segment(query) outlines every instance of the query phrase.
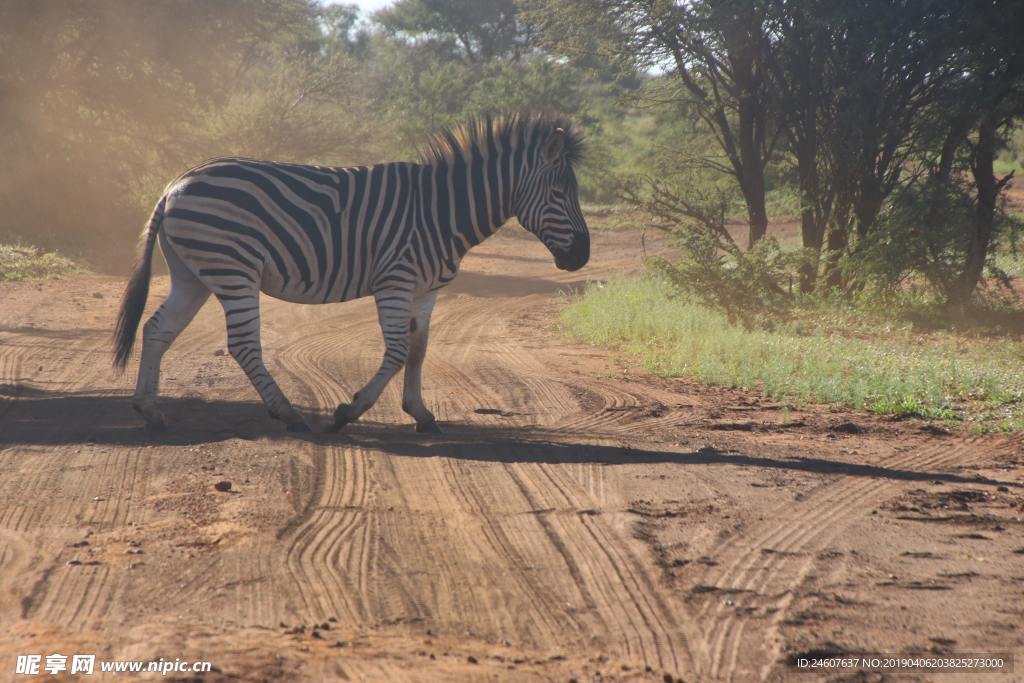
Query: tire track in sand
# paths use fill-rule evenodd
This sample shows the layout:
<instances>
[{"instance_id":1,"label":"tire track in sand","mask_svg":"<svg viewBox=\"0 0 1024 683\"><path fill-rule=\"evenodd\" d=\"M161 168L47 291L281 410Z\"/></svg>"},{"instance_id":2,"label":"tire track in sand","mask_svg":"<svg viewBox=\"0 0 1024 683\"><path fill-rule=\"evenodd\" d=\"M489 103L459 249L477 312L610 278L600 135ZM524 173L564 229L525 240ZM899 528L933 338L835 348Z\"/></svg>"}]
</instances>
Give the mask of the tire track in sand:
<instances>
[{"instance_id":1,"label":"tire track in sand","mask_svg":"<svg viewBox=\"0 0 1024 683\"><path fill-rule=\"evenodd\" d=\"M613 650L659 668L680 672L686 667L686 629L666 600L658 599L648 558L637 556L632 550L632 539L624 538L604 516L590 513L604 504L604 466L587 461L586 446L573 443L570 448L537 446L539 453L530 455L539 462L507 462L502 468L522 497L530 516L541 529L546 546L545 556L560 556L588 611L587 633L598 633ZM571 384L536 359L537 352L529 345L510 341L509 321L519 314L531 310L538 300L529 297L513 300L501 316L490 317L487 326L468 325L453 332L467 336L473 329L474 339L455 343L473 363L456 377L462 385L472 381L485 367L500 358L501 368L528 392L522 404L502 403L501 407L513 411L528 406L540 416L541 425L560 425L590 408L581 406ZM490 493L508 491L509 485L490 478L478 490ZM492 309L490 302L478 302L480 308ZM484 510L501 509L493 504L480 507ZM576 430L563 430L571 440ZM481 339L480 330L486 328L488 335ZM489 523L500 526L500 518Z\"/></svg>"},{"instance_id":2,"label":"tire track in sand","mask_svg":"<svg viewBox=\"0 0 1024 683\"><path fill-rule=\"evenodd\" d=\"M768 521L727 541L715 556L721 570L708 572L705 585L736 595L729 607L719 598L711 598L698 612L698 619L710 625L705 629L704 648L698 659L698 671L714 680L762 680L776 663L779 645L772 637L797 587L814 565L814 555L883 500L913 483L898 479L847 476L833 484L827 484L794 505L790 500L764 515ZM897 455L875 465L881 468L906 470L931 468L964 463L975 439ZM770 619L771 633L760 632L745 639L745 628L753 619L767 614L775 615ZM756 608L747 614L744 604L751 596Z\"/></svg>"},{"instance_id":3,"label":"tire track in sand","mask_svg":"<svg viewBox=\"0 0 1024 683\"><path fill-rule=\"evenodd\" d=\"M898 481L844 478L841 482L827 485L823 491L803 504L796 520L791 514L780 516L786 523L757 530L754 541L755 553L737 550L737 556L714 582L716 586L759 593L789 574L794 557L823 546L861 515L867 501L878 501L905 485ZM535 387L541 381L541 390L533 393L532 399L544 406L545 414L569 418L556 423L570 432L607 429L610 422L620 422L617 415L608 421L594 414L593 409L574 412L567 409L571 401L564 392L552 388L551 372L516 343L498 343L497 353L504 362L504 369L516 368L516 376L526 376ZM737 617L737 609L724 613L720 602L714 618L714 626L707 630L707 642L699 647L696 659L703 671L717 679L731 679L737 668L746 620ZM953 449L940 445L934 454L929 451L898 456L881 464L886 467L927 467L954 463L967 445ZM597 395L604 405L642 406L645 398L636 393L598 384ZM772 592L786 596L810 569L808 565L782 588ZM612 427L613 432L635 432L636 421L625 421ZM777 550L765 560L761 558L760 546ZM734 545L749 539L750 533L745 533L733 541ZM544 490L533 478L530 490ZM551 476L546 465L540 464L537 468ZM828 509L827 515L820 512L823 506Z\"/></svg>"},{"instance_id":4,"label":"tire track in sand","mask_svg":"<svg viewBox=\"0 0 1024 683\"><path fill-rule=\"evenodd\" d=\"M506 464L478 464L490 446L459 440L435 450L435 457L416 458L375 450L327 446L321 457L323 477L307 513L282 535L288 540L288 565L310 619L329 613L359 623L424 619L446 628L460 628L482 637L513 640L535 647L575 647L597 639L618 655L677 672L686 668L685 638L672 605L657 596L650 560L619 532L621 521L611 524L594 513L594 494L604 488L600 469L579 473L586 446L564 463L558 453L578 447L530 444L538 457L552 463L517 462L518 453L500 454ZM526 360L529 354L502 341L508 318L535 302L521 299L482 299L462 296L439 301L425 373L427 390L452 395L452 409L465 415L482 404L516 412L528 406L547 423L581 412L573 391L561 382L535 372L539 364ZM368 346L367 336L379 334L374 326L357 325L338 332L311 333L278 353L278 361L315 396L314 402L329 409L339 397L332 364L343 364L345 374L366 363L344 349ZM504 388L480 383L480 373L498 360L519 391L510 403ZM370 490L387 492L387 499L369 495ZM383 413L402 415L385 403ZM341 329L329 319L319 325Z\"/></svg>"},{"instance_id":5,"label":"tire track in sand","mask_svg":"<svg viewBox=\"0 0 1024 683\"><path fill-rule=\"evenodd\" d=\"M376 542L370 533L366 508L373 491L367 453L361 449L320 442L309 442L307 448L313 478L308 497L298 505L297 514L276 532L278 540L285 543L284 564L292 585L288 589L297 605L296 616L306 620L319 621L332 616L348 624L364 624L372 621L367 595ZM365 370L366 360L356 353L360 340L367 338L376 326L374 318L367 315L373 308L365 302L352 306L332 307L328 317L319 316L307 307L296 309L287 304L277 304L274 316L300 318L301 322L289 326L289 340L273 353L274 362L291 380L318 412L332 414L335 406L343 400L342 391L359 381L359 370ZM353 373L350 366L338 373L338 364L346 358L359 368Z\"/></svg>"},{"instance_id":6,"label":"tire track in sand","mask_svg":"<svg viewBox=\"0 0 1024 683\"><path fill-rule=\"evenodd\" d=\"M92 331L63 336L44 328L28 330L14 344L4 343L0 350L20 347L30 350L33 364L62 371L46 381L45 394L37 398L30 383L27 400L71 400L78 408L61 415L62 431L82 434L80 441L73 438L44 448L16 447L3 452L5 474L0 491L16 491L23 505L9 507L0 524L9 533L28 534L36 550L30 569L38 578L21 603L21 617L72 627L82 627L101 620L110 611L122 587L120 569L84 558L68 545L87 529L98 533L144 521L147 484L152 472L151 452L137 447L112 447L87 441L91 426L103 423L105 407L131 378L122 378L111 385L113 376L109 368L109 338L105 333ZM208 346L216 333L208 326L198 325L180 339L171 353ZM76 520L72 529L59 538L39 538L34 529L59 527L66 518ZM18 409L16 400L0 420L16 418ZM150 302L150 313L161 299L155 295ZM69 560L84 561L84 565L68 565ZM123 406L130 415L127 399Z\"/></svg>"},{"instance_id":7,"label":"tire track in sand","mask_svg":"<svg viewBox=\"0 0 1024 683\"><path fill-rule=\"evenodd\" d=\"M0 424L21 392L26 378L22 375L23 359L27 355L29 346L22 344L15 344L16 336L7 332L0 332Z\"/></svg>"},{"instance_id":8,"label":"tire track in sand","mask_svg":"<svg viewBox=\"0 0 1024 683\"><path fill-rule=\"evenodd\" d=\"M99 479L92 469L102 470L128 460L108 452L81 454L82 448L56 444L45 451L17 446L6 449L0 462L4 475L0 493L23 504L9 507L0 524L7 536L26 538L33 545L32 561L20 569L37 575L32 588L21 601L21 617L36 616L51 622L64 624L83 623L110 604L109 570L101 566L69 567L65 563L70 554L64 547L66 539L42 538L36 530L49 525L55 520L70 518L81 520L89 514ZM86 333L69 337L51 334L47 329L31 329L7 339L1 348L9 352L12 348L25 350L39 366L63 368L63 372L48 382L47 390L55 395L80 393L84 388L95 386L102 375L93 359L105 351L107 339L100 334ZM0 416L0 424L17 419L20 407L16 399ZM35 400L32 382L20 384L28 401ZM112 390L90 391L89 396L97 399L112 395ZM79 416L69 415L66 419L72 424L80 422ZM90 463L90 455L101 455L100 463ZM53 490L68 491L67 495L52 497Z\"/></svg>"}]
</instances>

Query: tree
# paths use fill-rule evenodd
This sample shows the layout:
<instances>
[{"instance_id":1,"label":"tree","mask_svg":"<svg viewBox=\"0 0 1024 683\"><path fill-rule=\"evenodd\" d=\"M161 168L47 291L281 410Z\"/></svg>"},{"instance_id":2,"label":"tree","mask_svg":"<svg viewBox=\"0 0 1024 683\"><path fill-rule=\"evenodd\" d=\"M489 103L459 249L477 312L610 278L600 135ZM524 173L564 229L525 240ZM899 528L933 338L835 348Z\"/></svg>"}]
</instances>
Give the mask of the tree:
<instances>
[{"instance_id":1,"label":"tree","mask_svg":"<svg viewBox=\"0 0 1024 683\"><path fill-rule=\"evenodd\" d=\"M767 12L770 3L753 0L719 0L677 4L660 0L558 0L554 2L527 1L528 18L538 26L546 44L579 60L600 52L637 71L663 69L676 80L678 103L694 109L714 135L725 158L725 164L709 158L705 163L734 177L745 201L749 226L748 247L766 235L765 169L775 153L778 134L773 107L768 58L773 46L768 33Z\"/></svg>"},{"instance_id":2,"label":"tree","mask_svg":"<svg viewBox=\"0 0 1024 683\"><path fill-rule=\"evenodd\" d=\"M1003 212L1001 194L1013 178L1012 172L1000 178L995 175L995 159L1024 110L1024 51L1013 27L1024 21L1024 8L1014 2L975 2L957 4L958 16L946 24L945 34L933 39L947 49L945 63L932 69L935 74L945 73L940 86L914 121L919 133L913 159L920 170L895 197L881 240L867 240L868 244L889 241L894 233L913 231L914 241L883 255L894 263L908 263L927 277L947 302L960 311L969 304L983 277L985 266L1013 223Z\"/></svg>"},{"instance_id":3,"label":"tree","mask_svg":"<svg viewBox=\"0 0 1024 683\"><path fill-rule=\"evenodd\" d=\"M958 87L953 93L958 102L954 116L948 118L938 164L931 176L938 183L948 182L957 148L966 147L969 151L969 165L975 188L975 217L968 239L968 246L962 269L948 298L954 306L962 308L968 304L981 279L994 239L1000 195L1014 176L1012 171L1001 178L995 177L994 166L996 154L1006 143L1016 120L1024 116L1024 47L1015 28L1024 23L1024 8L1016 2L970 2L968 20L961 25L961 76ZM970 129L976 130L976 136L969 137Z\"/></svg>"},{"instance_id":4,"label":"tree","mask_svg":"<svg viewBox=\"0 0 1024 683\"><path fill-rule=\"evenodd\" d=\"M348 4L335 4L322 7L319 11L319 17L323 33L324 51L331 55L338 51L362 59L368 58L370 39L369 31L359 25L360 11L358 5Z\"/></svg>"},{"instance_id":5,"label":"tree","mask_svg":"<svg viewBox=\"0 0 1024 683\"><path fill-rule=\"evenodd\" d=\"M810 291L822 280L829 287L859 286L862 278L845 278L847 266L861 264L860 252L892 237L891 225L875 240L880 216L909 218L907 207L925 208L925 224L948 220L917 246L943 256L942 290L952 299L966 300L975 289L999 233L999 196L1011 177L995 178L992 163L1014 121L1020 118L1021 49L1017 26L1024 24L1024 5L1010 0L975 0L970 2L865 0L837 3L830 0L699 0L683 3L660 0L525 0L528 18L539 27L545 43L581 64L600 56L641 73L660 73L675 84L668 97L660 89L661 102L675 102L682 116L694 112L715 137L723 161L705 156L704 165L733 176L744 200L750 229L748 248L765 234L765 171L777 157L794 162L800 194L801 232L808 258L801 267L801 289ZM703 224L707 207L695 205L687 192L657 170L649 179L644 205ZM954 197L965 173L974 177L973 222L942 216L942 206L964 206ZM925 181L947 185L934 193L935 202L899 198ZM680 170L692 152L681 144L669 153ZM716 230L723 252L730 249L724 229ZM955 278L946 271L960 262Z\"/></svg>"},{"instance_id":6,"label":"tree","mask_svg":"<svg viewBox=\"0 0 1024 683\"><path fill-rule=\"evenodd\" d=\"M771 13L771 28L776 45L770 64L778 99L779 124L784 130L786 147L796 161L800 202L801 235L803 246L812 257L803 264L800 275L800 289L806 293L814 289L818 272L818 262L824 243L825 231L836 201L836 187L827 180L827 161L824 154L824 141L836 135L834 118L829 117L835 62L830 58L834 37L828 14L829 3L821 2L798 7L776 6Z\"/></svg>"},{"instance_id":7,"label":"tree","mask_svg":"<svg viewBox=\"0 0 1024 683\"><path fill-rule=\"evenodd\" d=\"M521 19L517 11L515 0L399 0L391 6L375 13L373 19L391 34L400 34L442 49L470 63L483 63L499 57L517 61L527 52L529 41L529 28Z\"/></svg>"},{"instance_id":8,"label":"tree","mask_svg":"<svg viewBox=\"0 0 1024 683\"><path fill-rule=\"evenodd\" d=\"M288 133L297 152L323 158L345 116L339 104L326 116L327 97L321 97L324 71L311 65L322 58L323 37L317 4L311 0L209 2L205 0L154 0L145 3L117 0L50 2L12 0L0 4L0 149L6 163L0 169L0 239L24 240L38 245L78 251L93 245L106 245L92 254L115 265L132 248L134 235L163 185L186 167L221 151L260 152L249 143ZM288 71L279 81L267 80L280 98L275 110L292 118L283 127L272 106L257 107L258 79ZM242 129L251 134L236 147L229 138ZM255 130L262 126L279 126L277 133Z\"/></svg>"},{"instance_id":9,"label":"tree","mask_svg":"<svg viewBox=\"0 0 1024 683\"><path fill-rule=\"evenodd\" d=\"M773 4L770 21L775 48L771 53L773 80L779 99L776 107L786 134L787 147L797 163L800 188L803 244L815 257L827 250L826 283L834 287L843 285L840 258L858 249L869 236L885 203L895 191L915 181L922 159L935 144L935 132L948 124L963 131L965 120L952 100L964 68L961 25L970 20L970 9L959 3L895 3L871 0L839 4L816 0ZM819 268L814 260L802 271L801 289L812 290Z\"/></svg>"},{"instance_id":10,"label":"tree","mask_svg":"<svg viewBox=\"0 0 1024 683\"><path fill-rule=\"evenodd\" d=\"M375 77L376 98L379 109L393 127L396 144L393 153L406 154L418 147L430 134L477 114L525 110L554 110L570 114L580 112L583 101L580 71L552 59L530 42L532 30L512 0L403 0L373 14L373 22L381 29L374 34L372 67Z\"/></svg>"}]
</instances>

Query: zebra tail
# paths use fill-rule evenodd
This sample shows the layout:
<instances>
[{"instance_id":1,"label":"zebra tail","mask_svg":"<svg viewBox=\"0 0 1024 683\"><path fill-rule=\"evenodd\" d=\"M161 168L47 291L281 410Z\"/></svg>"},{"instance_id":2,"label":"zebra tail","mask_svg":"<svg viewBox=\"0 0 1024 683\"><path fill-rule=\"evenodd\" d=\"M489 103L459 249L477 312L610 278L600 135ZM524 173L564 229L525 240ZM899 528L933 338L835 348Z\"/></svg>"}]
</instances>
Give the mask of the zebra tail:
<instances>
[{"instance_id":1,"label":"zebra tail","mask_svg":"<svg viewBox=\"0 0 1024 683\"><path fill-rule=\"evenodd\" d=\"M163 221L166 195L158 202L142 235L141 252L127 286L122 296L121 305L114 334L113 366L119 372L123 372L130 356L134 345L137 329L143 313L148 295L153 253L159 230Z\"/></svg>"}]
</instances>

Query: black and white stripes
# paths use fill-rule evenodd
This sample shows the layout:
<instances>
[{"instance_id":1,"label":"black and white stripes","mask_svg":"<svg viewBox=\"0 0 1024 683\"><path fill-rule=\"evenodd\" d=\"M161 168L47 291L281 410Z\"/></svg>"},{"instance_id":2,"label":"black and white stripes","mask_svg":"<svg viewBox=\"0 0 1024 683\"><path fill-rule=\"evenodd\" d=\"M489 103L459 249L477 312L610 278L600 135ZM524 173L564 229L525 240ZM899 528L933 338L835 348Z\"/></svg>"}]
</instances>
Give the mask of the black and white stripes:
<instances>
[{"instance_id":1,"label":"black and white stripes","mask_svg":"<svg viewBox=\"0 0 1024 683\"><path fill-rule=\"evenodd\" d=\"M581 153L581 138L567 119L544 115L516 115L498 119L484 118L438 135L428 144L421 163L388 163L370 167L332 168L232 158L214 159L188 171L169 185L146 229L143 255L125 292L115 336L115 366L125 367L146 300L153 247L158 237L171 273L172 292L144 327L142 356L134 403L152 428L163 425L155 404L162 355L212 292L225 309L229 351L247 374L273 416L283 419L291 430L306 430L305 424L269 374L262 360L259 326L259 293L300 303L329 303L374 295L385 342L384 360L375 376L334 414L336 429L356 419L373 404L392 377L405 365L403 409L414 417L419 431L437 431L435 419L422 403L420 381L431 312L438 290L453 279L463 256L514 216L549 248L559 269L577 270L589 259L589 234L579 206L573 164Z\"/></svg>"}]
</instances>

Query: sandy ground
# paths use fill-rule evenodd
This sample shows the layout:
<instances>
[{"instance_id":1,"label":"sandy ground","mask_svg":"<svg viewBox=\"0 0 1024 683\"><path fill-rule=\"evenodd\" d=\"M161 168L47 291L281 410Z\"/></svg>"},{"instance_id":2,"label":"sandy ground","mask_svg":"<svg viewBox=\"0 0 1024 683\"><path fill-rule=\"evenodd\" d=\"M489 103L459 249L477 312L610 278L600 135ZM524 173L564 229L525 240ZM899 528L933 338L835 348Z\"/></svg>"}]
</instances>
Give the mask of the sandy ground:
<instances>
[{"instance_id":1,"label":"sandy ground","mask_svg":"<svg viewBox=\"0 0 1024 683\"><path fill-rule=\"evenodd\" d=\"M0 680L27 680L14 674L16 654L95 653L102 659L209 659L215 671L204 676L121 676L119 680L288 681L616 680L631 681L883 680L878 673L799 674L792 663L807 653L1017 653L1017 672L979 677L913 673L897 680L1023 680L1024 671L1024 438L951 435L914 421L894 421L820 406L790 411L753 393L648 377L600 350L568 344L553 330L562 290L640 265L639 233L596 234L592 265L576 275L557 272L541 246L520 232L505 231L473 253L435 311L424 391L446 434L418 436L400 408L396 381L366 418L340 435L291 436L266 413L228 355L220 308L210 302L165 358L163 407L170 427L162 434L147 434L128 404L134 374L119 379L110 371L109 336L123 280L90 274L56 282L0 284ZM312 423L319 425L375 371L382 349L371 301L307 308L266 300L263 331L269 368ZM167 278L157 277L149 309L167 292Z\"/></svg>"}]
</instances>

